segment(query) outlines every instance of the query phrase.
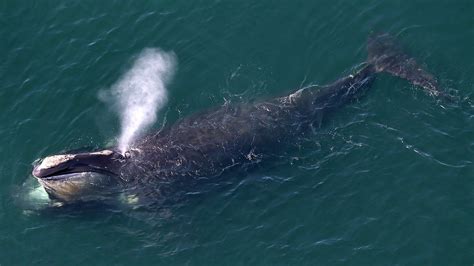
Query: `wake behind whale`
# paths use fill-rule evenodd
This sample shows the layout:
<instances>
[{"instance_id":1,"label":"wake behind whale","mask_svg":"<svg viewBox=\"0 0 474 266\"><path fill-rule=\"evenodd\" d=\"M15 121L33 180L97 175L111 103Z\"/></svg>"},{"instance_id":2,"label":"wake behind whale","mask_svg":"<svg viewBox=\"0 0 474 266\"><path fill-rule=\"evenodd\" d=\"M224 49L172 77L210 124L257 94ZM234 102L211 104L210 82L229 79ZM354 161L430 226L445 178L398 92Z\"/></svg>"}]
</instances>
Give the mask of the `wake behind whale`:
<instances>
[{"instance_id":1,"label":"wake behind whale","mask_svg":"<svg viewBox=\"0 0 474 266\"><path fill-rule=\"evenodd\" d=\"M69 203L94 199L102 200L111 190L128 191L133 188L133 197L138 200L147 197L164 197L159 193L154 193L154 185L178 183L192 183L191 180L206 177L220 176L225 170L258 162L263 154L270 154L293 142L306 131L312 129L314 123L322 124L322 117L326 118L341 107L359 98L380 72L386 72L404 79L421 88L434 97L449 100L449 96L441 89L436 79L400 48L394 38L387 34L370 36L367 43L368 57L358 70L351 74L325 86L304 88L285 96L251 104L229 104L184 118L156 133L136 139L132 149L124 156L123 151L142 127L148 125L153 121L154 116L141 117L142 112L149 109L142 109L140 104L159 103L159 97L137 102L121 97L138 84L133 82L141 71L132 71L126 74L113 91L117 93L120 107L130 107L138 113L139 121L134 123L133 111L122 117L125 125L134 125L129 128L125 127L119 145L105 150L48 156L36 164L33 170L33 174L48 193L50 198ZM167 68L157 67L151 76L160 78ZM149 84L163 88L166 81L152 79ZM136 66L149 65L138 60Z\"/></svg>"}]
</instances>

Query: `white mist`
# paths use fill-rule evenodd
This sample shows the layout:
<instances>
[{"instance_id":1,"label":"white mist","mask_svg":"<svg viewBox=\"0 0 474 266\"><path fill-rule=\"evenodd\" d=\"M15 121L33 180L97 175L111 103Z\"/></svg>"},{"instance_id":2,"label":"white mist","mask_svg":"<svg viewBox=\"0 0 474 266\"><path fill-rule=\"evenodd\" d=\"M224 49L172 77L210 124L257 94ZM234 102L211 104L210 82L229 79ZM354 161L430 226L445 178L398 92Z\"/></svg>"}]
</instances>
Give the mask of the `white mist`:
<instances>
[{"instance_id":1,"label":"white mist","mask_svg":"<svg viewBox=\"0 0 474 266\"><path fill-rule=\"evenodd\" d=\"M168 53L156 48L147 48L141 52L129 70L111 87L109 91L101 92L99 98L104 101L111 104L119 115L121 122L121 132L118 141L118 148L123 154L135 140L142 133L155 122L157 112L166 104L167 96L166 86L171 79L174 73L176 65L176 59L174 53Z\"/></svg>"}]
</instances>

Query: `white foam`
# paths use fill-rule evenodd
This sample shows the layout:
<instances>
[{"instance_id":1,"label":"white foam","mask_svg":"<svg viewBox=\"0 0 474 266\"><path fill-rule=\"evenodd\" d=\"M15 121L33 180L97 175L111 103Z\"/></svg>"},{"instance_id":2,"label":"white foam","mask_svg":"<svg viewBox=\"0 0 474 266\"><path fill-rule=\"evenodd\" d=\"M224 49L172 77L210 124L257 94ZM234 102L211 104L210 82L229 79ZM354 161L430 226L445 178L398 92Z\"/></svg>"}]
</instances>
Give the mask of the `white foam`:
<instances>
[{"instance_id":1,"label":"white foam","mask_svg":"<svg viewBox=\"0 0 474 266\"><path fill-rule=\"evenodd\" d=\"M111 104L119 115L121 120L121 133L118 141L118 145L121 152L124 153L139 135L155 122L157 111L165 105L167 98L166 86L171 79L176 66L176 59L174 53L168 53L156 48L147 48L141 52L130 69L107 91L99 93L99 98Z\"/></svg>"},{"instance_id":2,"label":"white foam","mask_svg":"<svg viewBox=\"0 0 474 266\"><path fill-rule=\"evenodd\" d=\"M34 210L39 210L46 207L50 205L51 201L47 193L43 187L36 181L36 178L28 178L25 182L21 187L16 188L13 194L15 201L23 210L25 214L33 214Z\"/></svg>"},{"instance_id":3,"label":"white foam","mask_svg":"<svg viewBox=\"0 0 474 266\"><path fill-rule=\"evenodd\" d=\"M32 200L33 201L49 202L49 197L43 186L35 186L37 187L32 187L28 194L28 199Z\"/></svg>"}]
</instances>

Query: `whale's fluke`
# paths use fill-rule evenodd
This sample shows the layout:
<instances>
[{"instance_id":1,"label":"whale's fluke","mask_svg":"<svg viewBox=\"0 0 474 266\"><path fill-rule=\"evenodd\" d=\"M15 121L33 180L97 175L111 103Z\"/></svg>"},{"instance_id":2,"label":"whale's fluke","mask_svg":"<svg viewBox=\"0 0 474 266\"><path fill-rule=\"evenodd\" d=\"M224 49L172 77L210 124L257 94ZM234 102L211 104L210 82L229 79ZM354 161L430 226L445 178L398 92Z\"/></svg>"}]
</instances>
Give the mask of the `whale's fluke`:
<instances>
[{"instance_id":1,"label":"whale's fluke","mask_svg":"<svg viewBox=\"0 0 474 266\"><path fill-rule=\"evenodd\" d=\"M398 43L394 37L386 33L369 36L367 43L368 57L367 61L361 64L358 69L351 74L336 81L317 90L311 87L302 89L290 95L290 99L296 103L305 113L310 115L324 111L334 110L339 107L362 96L364 91L368 88L378 72L385 72L407 80L412 84L422 88L430 95L449 102L454 101L453 97L442 90L436 78L417 63L415 59L407 54Z\"/></svg>"},{"instance_id":2,"label":"whale's fluke","mask_svg":"<svg viewBox=\"0 0 474 266\"><path fill-rule=\"evenodd\" d=\"M386 72L409 81L414 85L422 88L430 95L442 98L451 99L451 97L442 90L436 78L417 63L415 59L404 52L400 46L399 46L394 37L386 33L370 36L367 43L368 57L368 63L374 65L376 72Z\"/></svg>"}]
</instances>

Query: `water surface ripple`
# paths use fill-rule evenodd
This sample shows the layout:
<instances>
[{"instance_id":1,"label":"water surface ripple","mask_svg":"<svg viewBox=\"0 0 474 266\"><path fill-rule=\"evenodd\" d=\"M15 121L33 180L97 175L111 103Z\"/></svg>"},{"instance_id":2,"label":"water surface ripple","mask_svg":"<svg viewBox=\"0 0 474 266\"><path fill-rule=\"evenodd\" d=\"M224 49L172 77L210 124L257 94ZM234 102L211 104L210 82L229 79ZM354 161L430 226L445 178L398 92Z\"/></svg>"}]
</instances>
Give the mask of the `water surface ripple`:
<instances>
[{"instance_id":1,"label":"water surface ripple","mask_svg":"<svg viewBox=\"0 0 474 266\"><path fill-rule=\"evenodd\" d=\"M0 265L116 264L217 265L468 265L474 264L474 183L473 62L474 33L472 1L357 1L176 1L106 1L28 2L7 0L0 3L0 78L0 160ZM230 102L248 102L284 94L311 84L325 84L347 73L366 59L365 41L370 32L390 31L461 100L454 104L439 103L405 82L387 75L380 75L365 97L325 120L321 128L278 155L277 159L245 172L236 172L225 178L180 193L181 198L156 209L136 209L78 208L41 210L45 199L25 204L24 187L34 183L30 174L32 161L45 155L82 147L101 147L115 141L120 129L118 118L106 104L97 99L98 92L111 86L129 69L135 56L146 47L158 47L175 53L179 61L179 69L168 89L168 102L160 114L154 129L200 110Z\"/></svg>"}]
</instances>

